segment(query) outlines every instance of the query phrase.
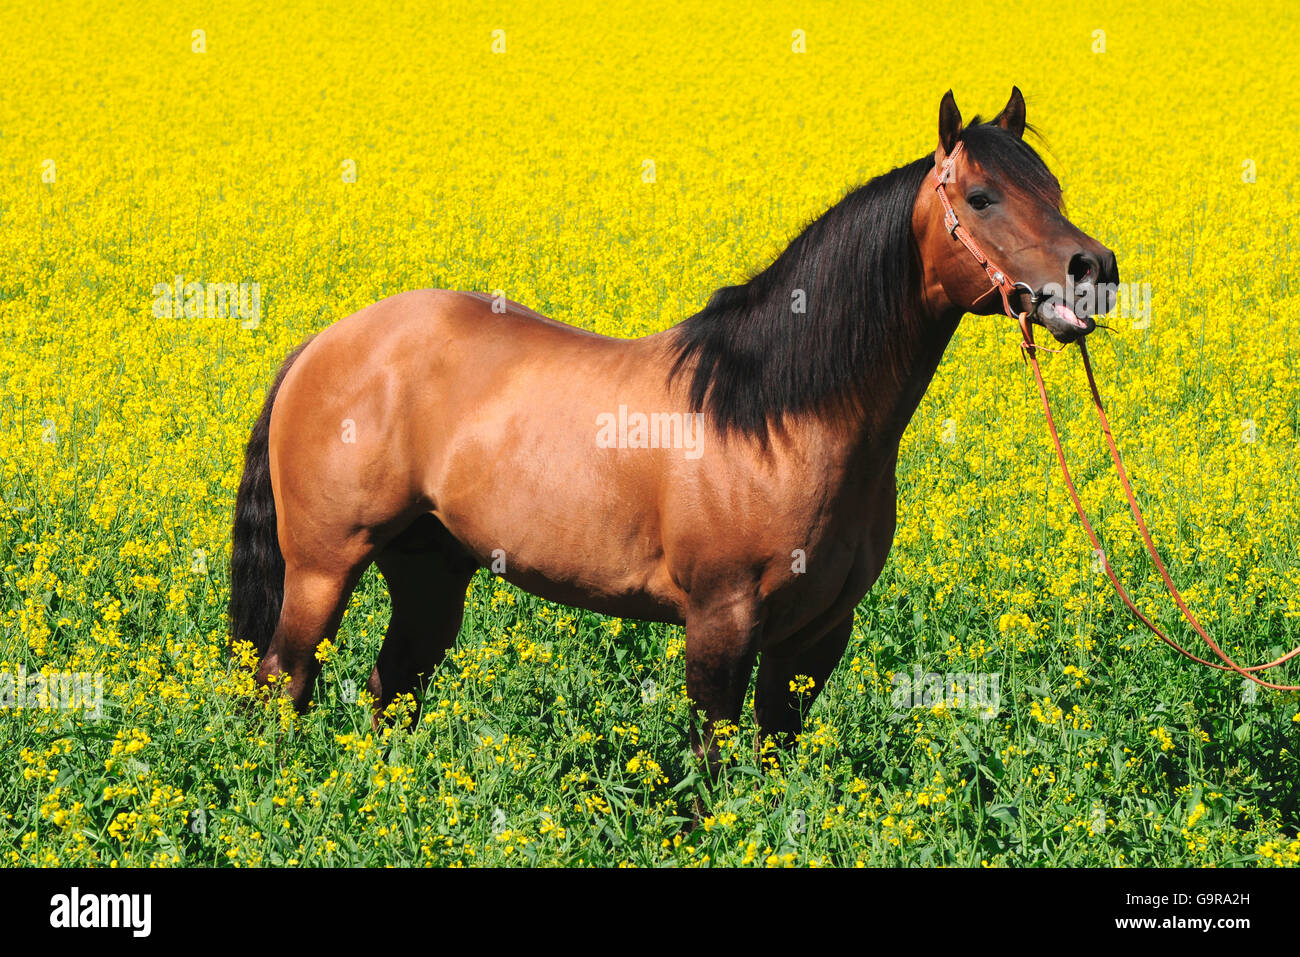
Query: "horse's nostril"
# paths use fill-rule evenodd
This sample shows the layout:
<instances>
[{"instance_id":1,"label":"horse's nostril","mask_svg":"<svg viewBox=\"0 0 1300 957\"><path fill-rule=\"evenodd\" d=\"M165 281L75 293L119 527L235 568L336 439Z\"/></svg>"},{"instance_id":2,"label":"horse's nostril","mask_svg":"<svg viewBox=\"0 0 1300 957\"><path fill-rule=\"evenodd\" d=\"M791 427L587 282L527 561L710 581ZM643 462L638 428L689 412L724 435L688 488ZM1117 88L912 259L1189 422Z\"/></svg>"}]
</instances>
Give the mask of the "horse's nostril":
<instances>
[{"instance_id":1,"label":"horse's nostril","mask_svg":"<svg viewBox=\"0 0 1300 957\"><path fill-rule=\"evenodd\" d=\"M1069 275L1076 285L1096 280L1100 271L1100 266L1097 260L1090 255L1078 253L1071 258L1068 269Z\"/></svg>"},{"instance_id":2,"label":"horse's nostril","mask_svg":"<svg viewBox=\"0 0 1300 957\"><path fill-rule=\"evenodd\" d=\"M1108 251L1103 260L1101 282L1111 284L1118 284L1119 280L1119 276L1116 255L1112 252Z\"/></svg>"}]
</instances>

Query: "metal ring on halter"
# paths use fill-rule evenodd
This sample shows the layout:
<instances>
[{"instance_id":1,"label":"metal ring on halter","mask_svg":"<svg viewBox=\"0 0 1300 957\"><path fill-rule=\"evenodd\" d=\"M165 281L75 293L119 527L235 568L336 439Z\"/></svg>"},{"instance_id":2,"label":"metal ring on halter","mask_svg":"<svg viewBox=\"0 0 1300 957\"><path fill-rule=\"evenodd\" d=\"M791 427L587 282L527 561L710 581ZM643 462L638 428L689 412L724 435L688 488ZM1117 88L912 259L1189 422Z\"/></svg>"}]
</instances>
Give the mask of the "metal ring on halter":
<instances>
[{"instance_id":1,"label":"metal ring on halter","mask_svg":"<svg viewBox=\"0 0 1300 957\"><path fill-rule=\"evenodd\" d=\"M1022 290L1029 298L1030 303L1035 306L1040 302L1040 298L1034 290L1026 283L1022 281L1018 281L1013 284L1013 290Z\"/></svg>"},{"instance_id":2,"label":"metal ring on halter","mask_svg":"<svg viewBox=\"0 0 1300 957\"><path fill-rule=\"evenodd\" d=\"M1006 305L1013 314L1013 318L1028 318L1037 308L1040 298L1027 283L1019 281L1013 283L1010 291L1006 296ZM1011 305L1011 295L1022 291L1028 298L1027 308L1022 312Z\"/></svg>"},{"instance_id":3,"label":"metal ring on halter","mask_svg":"<svg viewBox=\"0 0 1300 957\"><path fill-rule=\"evenodd\" d=\"M1012 292L1023 292L1028 296L1029 306L1023 311L1019 311L1010 306L1010 299L1007 300L1008 307L1016 314L1012 316L1020 322L1027 338L1031 335L1028 331L1028 326L1031 320L1031 315L1040 299L1030 286L1026 283L1017 280L1012 287ZM1028 340L1021 343L1022 349L1039 348Z\"/></svg>"}]
</instances>

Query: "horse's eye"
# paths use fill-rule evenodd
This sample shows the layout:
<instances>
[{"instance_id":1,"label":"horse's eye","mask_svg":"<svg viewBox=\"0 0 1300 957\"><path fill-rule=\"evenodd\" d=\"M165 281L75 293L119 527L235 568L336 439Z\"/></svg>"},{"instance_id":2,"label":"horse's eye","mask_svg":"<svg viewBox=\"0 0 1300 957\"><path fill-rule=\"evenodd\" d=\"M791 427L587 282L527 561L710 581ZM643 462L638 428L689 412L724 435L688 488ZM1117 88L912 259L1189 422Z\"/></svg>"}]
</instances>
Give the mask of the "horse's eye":
<instances>
[{"instance_id":1,"label":"horse's eye","mask_svg":"<svg viewBox=\"0 0 1300 957\"><path fill-rule=\"evenodd\" d=\"M972 193L967 199L968 204L975 210L982 210L993 204L992 201L986 194L980 193Z\"/></svg>"}]
</instances>

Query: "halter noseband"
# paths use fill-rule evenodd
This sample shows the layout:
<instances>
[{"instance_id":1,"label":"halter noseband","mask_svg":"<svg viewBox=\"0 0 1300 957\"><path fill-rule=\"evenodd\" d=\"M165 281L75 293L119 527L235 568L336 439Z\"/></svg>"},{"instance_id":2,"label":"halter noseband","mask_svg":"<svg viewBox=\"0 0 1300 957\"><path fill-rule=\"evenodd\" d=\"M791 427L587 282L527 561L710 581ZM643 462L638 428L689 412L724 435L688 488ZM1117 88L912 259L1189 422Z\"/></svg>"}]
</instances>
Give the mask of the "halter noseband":
<instances>
[{"instance_id":1,"label":"halter noseband","mask_svg":"<svg viewBox=\"0 0 1300 957\"><path fill-rule=\"evenodd\" d=\"M985 271L992 286L973 301L972 306L976 305L995 290L1000 292L1007 315L1020 321L1023 327L1028 317L1028 311L1019 312L1011 304L1010 295L1021 290L1027 295L1032 306L1038 302L1038 296L1028 284L1011 280L1006 271L992 263L974 238L965 227L961 225L945 190L945 185L951 178L953 167L965 144L959 141L940 167L936 167L934 187L944 210L944 224L950 234L961 242Z\"/></svg>"}]
</instances>

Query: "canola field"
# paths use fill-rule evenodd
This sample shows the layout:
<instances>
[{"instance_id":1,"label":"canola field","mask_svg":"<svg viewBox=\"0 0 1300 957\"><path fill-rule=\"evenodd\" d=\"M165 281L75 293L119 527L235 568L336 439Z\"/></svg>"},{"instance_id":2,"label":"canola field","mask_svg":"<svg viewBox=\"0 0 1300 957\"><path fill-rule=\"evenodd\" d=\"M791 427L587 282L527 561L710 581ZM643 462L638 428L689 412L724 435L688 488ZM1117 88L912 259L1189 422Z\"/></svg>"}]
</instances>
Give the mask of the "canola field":
<instances>
[{"instance_id":1,"label":"canola field","mask_svg":"<svg viewBox=\"0 0 1300 957\"><path fill-rule=\"evenodd\" d=\"M682 827L702 783L687 752L682 630L552 606L480 573L471 586L461 643L434 676L422 716L373 733L363 690L387 621L387 593L373 568L357 590L305 717L254 694L248 664L227 649L229 527L245 442L279 360L304 337L382 297L420 286L498 291L549 316L608 334L633 337L671 326L762 265L851 186L935 149L939 98L951 87L965 116L995 114L1018 84L1075 224L1113 249L1139 308L1111 317L1091 345L1112 420L1160 548L1193 608L1236 658L1260 662L1300 642L1300 186L1300 72L1288 43L1300 13L1291 2L1144 4L951 3L649 6L615 0L598 4L137 4L5 5L0 53L9 90L0 106L0 859L8 866L626 865L1293 866L1300 864L1300 698L1187 664L1139 628L1113 597L1069 506L1010 322L967 317L902 443L897 537L885 573L859 608L848 653L811 711L795 756L778 767L755 760L748 706L698 828ZM1143 553L1093 420L1076 351L1043 358L1079 486L1117 569L1149 615L1194 645ZM978 674L998 694L984 704L899 690L947 674ZM47 706L70 674L83 693L77 707Z\"/></svg>"}]
</instances>

